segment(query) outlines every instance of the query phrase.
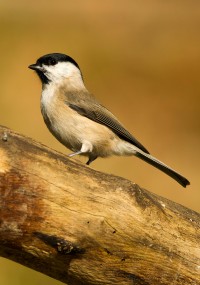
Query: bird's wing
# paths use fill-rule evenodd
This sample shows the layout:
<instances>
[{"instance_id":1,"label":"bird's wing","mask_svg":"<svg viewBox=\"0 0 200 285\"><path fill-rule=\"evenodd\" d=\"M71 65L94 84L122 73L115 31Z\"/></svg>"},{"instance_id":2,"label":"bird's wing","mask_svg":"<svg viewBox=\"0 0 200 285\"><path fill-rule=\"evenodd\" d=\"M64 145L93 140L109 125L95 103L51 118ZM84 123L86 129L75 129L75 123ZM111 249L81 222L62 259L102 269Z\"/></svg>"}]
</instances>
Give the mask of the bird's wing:
<instances>
[{"instance_id":1,"label":"bird's wing","mask_svg":"<svg viewBox=\"0 0 200 285\"><path fill-rule=\"evenodd\" d=\"M106 126L112 130L117 136L126 141L134 145L146 153L149 153L146 148L133 137L122 125L113 114L109 111L103 106L96 102L92 100L87 105L84 100L83 102L82 100L78 101L70 102L71 100L70 101L66 101L66 103L70 108L74 110L81 115L86 117L98 123Z\"/></svg>"}]
</instances>

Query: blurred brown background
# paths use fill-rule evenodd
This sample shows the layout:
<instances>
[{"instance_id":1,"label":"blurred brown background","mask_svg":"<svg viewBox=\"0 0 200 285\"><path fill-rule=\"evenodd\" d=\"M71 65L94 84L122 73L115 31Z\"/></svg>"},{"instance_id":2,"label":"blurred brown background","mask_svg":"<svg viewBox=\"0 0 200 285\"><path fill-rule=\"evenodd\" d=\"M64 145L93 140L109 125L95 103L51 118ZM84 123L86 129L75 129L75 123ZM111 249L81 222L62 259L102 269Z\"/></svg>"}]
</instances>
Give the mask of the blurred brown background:
<instances>
[{"instance_id":1,"label":"blurred brown background","mask_svg":"<svg viewBox=\"0 0 200 285\"><path fill-rule=\"evenodd\" d=\"M86 85L91 92L95 94L102 103L116 115L127 128L132 133L143 143L152 154L187 177L191 182L191 186L184 189L171 179L152 167L134 157L101 159L94 162L91 167L101 171L118 175L134 181L146 189L184 205L196 211L200 211L199 171L200 149L200 31L200 2L193 0L182 0L164 1L156 0L140 1L126 0L94 1L90 0L82 1L52 0L19 1L0 0L0 31L1 35L0 54L0 123L66 154L69 152L55 140L44 125L40 112L40 102L41 85L37 76L26 67L34 62L39 57L47 53L56 52L63 52L73 57L79 64L82 70ZM55 285L61 283L45 276L0 258L0 284L9 285L27 284L36 285L44 284ZM85 163L84 158L79 159Z\"/></svg>"}]
</instances>

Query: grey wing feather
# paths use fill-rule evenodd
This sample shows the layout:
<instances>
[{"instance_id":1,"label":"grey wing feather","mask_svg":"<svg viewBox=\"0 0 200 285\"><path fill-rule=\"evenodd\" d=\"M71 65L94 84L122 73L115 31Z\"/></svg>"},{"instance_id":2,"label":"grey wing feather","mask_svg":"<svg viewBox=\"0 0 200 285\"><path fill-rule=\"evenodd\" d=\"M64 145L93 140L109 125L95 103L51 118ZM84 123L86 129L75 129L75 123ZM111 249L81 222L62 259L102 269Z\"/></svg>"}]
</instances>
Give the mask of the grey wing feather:
<instances>
[{"instance_id":1,"label":"grey wing feather","mask_svg":"<svg viewBox=\"0 0 200 285\"><path fill-rule=\"evenodd\" d=\"M104 107L101 105L93 101L90 102L90 106L89 107L82 101L70 103L71 102L66 101L66 103L70 108L74 110L81 115L86 117L98 123L106 126L111 129L114 133L122 139L134 145L146 153L149 153L146 148L133 137L119 122L115 116Z\"/></svg>"}]
</instances>

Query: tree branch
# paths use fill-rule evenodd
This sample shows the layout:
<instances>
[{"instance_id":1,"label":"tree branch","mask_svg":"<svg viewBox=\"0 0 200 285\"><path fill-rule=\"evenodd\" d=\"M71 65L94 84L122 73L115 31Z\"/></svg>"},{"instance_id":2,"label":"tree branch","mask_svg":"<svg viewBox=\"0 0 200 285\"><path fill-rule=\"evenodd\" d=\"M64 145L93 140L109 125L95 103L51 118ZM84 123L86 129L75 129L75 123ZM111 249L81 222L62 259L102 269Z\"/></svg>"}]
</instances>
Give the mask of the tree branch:
<instances>
[{"instance_id":1,"label":"tree branch","mask_svg":"<svg viewBox=\"0 0 200 285\"><path fill-rule=\"evenodd\" d=\"M166 284L179 285L200 284L200 251L199 247L200 233L200 215L193 211L142 189L137 185L119 177L98 172L72 160L30 139L20 135L4 127L0 127L0 255L20 263L68 284L84 285L113 284L128 285L132 284L149 285Z\"/></svg>"}]
</instances>

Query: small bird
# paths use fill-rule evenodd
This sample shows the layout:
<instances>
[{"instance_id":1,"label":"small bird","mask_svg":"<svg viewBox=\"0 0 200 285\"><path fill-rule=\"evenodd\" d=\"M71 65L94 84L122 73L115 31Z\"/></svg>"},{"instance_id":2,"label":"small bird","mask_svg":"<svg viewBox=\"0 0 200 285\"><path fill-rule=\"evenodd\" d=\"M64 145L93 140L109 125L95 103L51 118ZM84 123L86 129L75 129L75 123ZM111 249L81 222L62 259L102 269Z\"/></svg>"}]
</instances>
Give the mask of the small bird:
<instances>
[{"instance_id":1,"label":"small bird","mask_svg":"<svg viewBox=\"0 0 200 285\"><path fill-rule=\"evenodd\" d=\"M184 187L190 184L187 179L151 155L147 150L136 138L132 136L113 114L96 100L96 99L85 87L82 74L79 66L74 59L67 55L59 53L53 53L42 56L38 59L35 64L30 65L29 68L35 71L39 77L42 83L41 110L44 120L50 132L64 145L73 152L68 156L84 155L88 157L87 165L99 157L108 157L112 155L122 155L129 156L134 155L152 165L165 173L174 179Z\"/></svg>"}]
</instances>

